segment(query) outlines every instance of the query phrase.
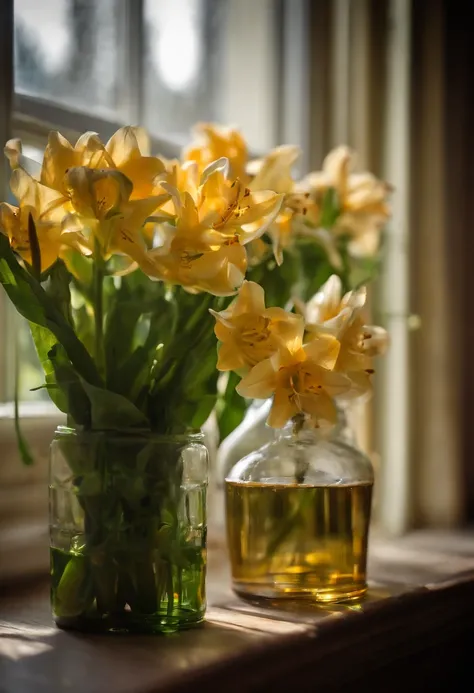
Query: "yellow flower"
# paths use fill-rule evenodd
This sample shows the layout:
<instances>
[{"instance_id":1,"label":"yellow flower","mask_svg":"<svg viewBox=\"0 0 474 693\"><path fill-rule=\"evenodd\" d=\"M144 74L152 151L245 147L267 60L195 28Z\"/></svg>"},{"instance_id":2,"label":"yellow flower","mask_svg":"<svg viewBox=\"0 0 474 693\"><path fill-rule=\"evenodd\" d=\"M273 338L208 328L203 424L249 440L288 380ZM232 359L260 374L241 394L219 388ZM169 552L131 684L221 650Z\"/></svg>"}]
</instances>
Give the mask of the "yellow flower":
<instances>
[{"instance_id":1,"label":"yellow flower","mask_svg":"<svg viewBox=\"0 0 474 693\"><path fill-rule=\"evenodd\" d=\"M222 159L215 162L203 172L195 200L188 191L183 194L165 182L161 187L172 195L176 216L176 226L164 226L162 230L163 241L161 246L149 253L156 265L157 276L167 281L180 284L191 291L207 291L216 295L233 295L242 282L247 268L247 255L244 246L262 235L267 227L278 213L283 197L266 190L253 196L238 180L231 183L226 177L227 160Z\"/></svg>"},{"instance_id":2,"label":"yellow flower","mask_svg":"<svg viewBox=\"0 0 474 693\"><path fill-rule=\"evenodd\" d=\"M40 251L42 272L48 269L58 258L66 247L78 247L87 243L76 233L68 233L63 231L61 223L66 211L63 204L64 200L62 195L42 185L33 179L23 169L15 169L11 177L11 188L18 201L18 207L5 203L0 203L0 227L9 238L11 246L27 263L32 264L32 256L29 231L30 216L34 223Z\"/></svg>"},{"instance_id":3,"label":"yellow flower","mask_svg":"<svg viewBox=\"0 0 474 693\"><path fill-rule=\"evenodd\" d=\"M249 243L246 247L248 259L248 267L254 267L271 258L272 253L272 248L263 238L259 238Z\"/></svg>"},{"instance_id":4,"label":"yellow flower","mask_svg":"<svg viewBox=\"0 0 474 693\"><path fill-rule=\"evenodd\" d=\"M271 190L252 191L244 186L238 178L231 182L227 176L227 163L226 159L220 159L209 166L202 175L197 202L200 218L205 219L213 228L230 237L237 235L240 243L243 245L260 237L277 217L284 199L284 195L275 193Z\"/></svg>"},{"instance_id":5,"label":"yellow flower","mask_svg":"<svg viewBox=\"0 0 474 693\"><path fill-rule=\"evenodd\" d=\"M182 193L187 192L195 199L197 198L197 193L200 182L200 173L196 161L186 161L182 163L176 159L174 160L165 161L165 171L161 174L157 180L157 186L159 189L162 183L166 183L170 186L177 189Z\"/></svg>"},{"instance_id":6,"label":"yellow flower","mask_svg":"<svg viewBox=\"0 0 474 693\"><path fill-rule=\"evenodd\" d=\"M343 296L341 280L337 275L332 275L311 300L305 305L295 301L299 311L305 316L308 339L317 338L323 333L331 334L339 340L341 346L334 370L345 374L351 380L353 387L348 395L352 397L369 391L371 387L370 376L373 372L372 358L384 353L388 343L387 333L382 327L366 326L361 313L366 301L366 288L362 287Z\"/></svg>"},{"instance_id":7,"label":"yellow flower","mask_svg":"<svg viewBox=\"0 0 474 693\"><path fill-rule=\"evenodd\" d=\"M366 287L361 287L342 296L342 283L340 277L336 275L332 275L314 296L305 305L298 301L295 302L299 310L304 316L306 323L306 331L311 332L318 332L322 330L331 334L339 339L358 311L365 305L366 297Z\"/></svg>"},{"instance_id":8,"label":"yellow flower","mask_svg":"<svg viewBox=\"0 0 474 693\"><path fill-rule=\"evenodd\" d=\"M352 381L352 389L348 396L357 396L371 391L371 376L374 372L373 365L373 357L384 354L388 346L388 334L382 327L365 325L361 316L357 314L341 336L341 349L334 370L345 374Z\"/></svg>"},{"instance_id":9,"label":"yellow flower","mask_svg":"<svg viewBox=\"0 0 474 693\"><path fill-rule=\"evenodd\" d=\"M215 295L232 295L243 281L247 264L245 248L240 244L237 238L227 238L206 223L201 222L196 204L188 192L181 196L175 189L173 196L177 214L176 227L164 225L162 229L163 244L148 254L154 265L154 270L150 274L170 283L179 284L193 292L206 291Z\"/></svg>"},{"instance_id":10,"label":"yellow flower","mask_svg":"<svg viewBox=\"0 0 474 693\"><path fill-rule=\"evenodd\" d=\"M281 428L295 415L301 413L309 414L314 426L319 426L322 422L336 423L337 413L333 398L349 390L351 382L342 374L331 371L337 360L340 344L333 336L324 334L308 344L302 347L302 337L264 361L257 364L242 380L236 389L244 397L265 399L273 396L273 404L267 423L274 428Z\"/></svg>"},{"instance_id":11,"label":"yellow flower","mask_svg":"<svg viewBox=\"0 0 474 693\"><path fill-rule=\"evenodd\" d=\"M284 198L280 212L267 231L272 240L273 250L278 266L283 262L283 250L291 245L294 236L295 222L295 215L307 215L314 204L311 200L309 193L305 191L301 192L297 189L292 172L293 167L300 154L300 148L290 145L283 145L273 150L262 159L249 162L248 171L254 176L248 186L250 190L255 191L265 189L274 191L283 194Z\"/></svg>"},{"instance_id":12,"label":"yellow flower","mask_svg":"<svg viewBox=\"0 0 474 693\"><path fill-rule=\"evenodd\" d=\"M66 176L69 169L76 167L87 167L93 169L117 170L128 178L132 184L131 199L140 199L152 195L156 179L165 169L164 163L158 158L146 155L148 148L148 138L144 129L127 126L118 130L104 146L96 133L86 132L79 138L74 147L58 132L50 132L44 154L40 177L40 182L44 185L67 195ZM11 140L6 144L5 152L13 168L21 165L21 144L19 140Z\"/></svg>"},{"instance_id":13,"label":"yellow flower","mask_svg":"<svg viewBox=\"0 0 474 693\"><path fill-rule=\"evenodd\" d=\"M301 188L310 191L313 198L318 205L329 188L334 188L337 192L341 213L334 226L336 233L349 234L352 239L349 246L351 253L356 256L370 256L377 252L380 239L380 231L390 215L387 199L390 189L388 185L369 172L351 173L354 156L351 150L345 146L340 146L330 152L323 162L323 171L310 173L302 182Z\"/></svg>"},{"instance_id":14,"label":"yellow flower","mask_svg":"<svg viewBox=\"0 0 474 693\"><path fill-rule=\"evenodd\" d=\"M117 170L96 170L84 167L76 167L69 170L66 176L66 189L74 212L63 219L63 228L89 235L98 241L103 256L107 258L113 253L121 253L131 258L140 265L144 271L154 271L154 266L148 257L147 246L143 234L143 226L147 220L154 217L158 208L170 198L168 194L140 199L131 199L132 185L129 179Z\"/></svg>"},{"instance_id":15,"label":"yellow flower","mask_svg":"<svg viewBox=\"0 0 474 693\"><path fill-rule=\"evenodd\" d=\"M274 149L261 159L254 160L248 165L248 170L253 176L248 188L254 190L269 189L279 193L292 193L294 186L294 180L292 174L292 168L299 157L301 152L299 147L291 145L283 145Z\"/></svg>"},{"instance_id":16,"label":"yellow flower","mask_svg":"<svg viewBox=\"0 0 474 693\"><path fill-rule=\"evenodd\" d=\"M182 152L184 161L192 160L196 162L201 172L210 164L216 160L224 157L229 160L230 168L230 175L231 179L239 178L245 182L246 178L245 170L248 158L247 144L239 131L231 128L224 128L208 123L199 123L195 129L196 141Z\"/></svg>"},{"instance_id":17,"label":"yellow flower","mask_svg":"<svg viewBox=\"0 0 474 693\"><path fill-rule=\"evenodd\" d=\"M280 308L265 308L264 289L254 282L244 281L240 289L238 296L228 309L220 312L210 311L216 319L215 333L221 344L219 351L217 368L222 371L237 370L250 367L267 358L277 351L280 345L300 339L303 328L303 322L301 317L287 312Z\"/></svg>"}]
</instances>

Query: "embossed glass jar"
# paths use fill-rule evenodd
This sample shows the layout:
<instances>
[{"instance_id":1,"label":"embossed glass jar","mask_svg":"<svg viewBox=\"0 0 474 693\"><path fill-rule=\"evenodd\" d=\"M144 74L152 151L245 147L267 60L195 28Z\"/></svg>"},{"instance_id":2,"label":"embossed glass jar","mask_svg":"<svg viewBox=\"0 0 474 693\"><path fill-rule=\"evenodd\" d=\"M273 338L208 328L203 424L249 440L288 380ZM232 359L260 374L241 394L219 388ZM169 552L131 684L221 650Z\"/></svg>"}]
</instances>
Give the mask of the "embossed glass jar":
<instances>
[{"instance_id":1,"label":"embossed glass jar","mask_svg":"<svg viewBox=\"0 0 474 693\"><path fill-rule=\"evenodd\" d=\"M168 437L144 433L130 434L104 431L86 432L60 426L51 445L50 484L51 590L53 615L58 626L86 631L151 633L172 631L194 625L203 619L206 605L205 588L206 562L206 499L208 454L201 434Z\"/></svg>"}]
</instances>

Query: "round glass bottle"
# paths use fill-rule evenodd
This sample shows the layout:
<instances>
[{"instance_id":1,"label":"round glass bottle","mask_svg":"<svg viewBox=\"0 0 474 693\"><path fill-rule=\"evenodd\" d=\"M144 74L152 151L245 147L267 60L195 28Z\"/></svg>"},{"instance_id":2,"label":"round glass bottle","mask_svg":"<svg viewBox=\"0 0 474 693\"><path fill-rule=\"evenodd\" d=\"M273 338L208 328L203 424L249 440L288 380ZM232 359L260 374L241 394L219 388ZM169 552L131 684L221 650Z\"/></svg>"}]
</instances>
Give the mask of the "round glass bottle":
<instances>
[{"instance_id":1,"label":"round glass bottle","mask_svg":"<svg viewBox=\"0 0 474 693\"><path fill-rule=\"evenodd\" d=\"M151 633L172 631L194 625L202 620L205 612L207 451L200 434L168 437L144 433L86 432L60 426L51 445L50 485L51 589L53 615L58 626L86 631Z\"/></svg>"},{"instance_id":2,"label":"round glass bottle","mask_svg":"<svg viewBox=\"0 0 474 693\"><path fill-rule=\"evenodd\" d=\"M352 442L352 437L341 411L339 424L329 437L308 426L303 418L297 417L269 443L245 457L232 468L225 481L227 533L234 591L242 597L278 599L283 598L301 598L327 603L359 599L366 591L367 550L373 482L373 470L370 461Z\"/></svg>"}]
</instances>

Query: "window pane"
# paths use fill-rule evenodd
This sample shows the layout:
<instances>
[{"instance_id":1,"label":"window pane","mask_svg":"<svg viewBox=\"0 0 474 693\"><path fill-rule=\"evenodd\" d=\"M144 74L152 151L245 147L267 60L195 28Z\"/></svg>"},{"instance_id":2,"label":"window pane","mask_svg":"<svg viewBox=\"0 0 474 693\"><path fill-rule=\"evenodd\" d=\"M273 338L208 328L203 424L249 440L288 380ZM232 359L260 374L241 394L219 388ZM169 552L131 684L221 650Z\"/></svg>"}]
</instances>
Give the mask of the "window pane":
<instances>
[{"instance_id":1,"label":"window pane","mask_svg":"<svg viewBox=\"0 0 474 693\"><path fill-rule=\"evenodd\" d=\"M213 121L240 127L253 149L258 151L275 146L276 118L276 52L277 48L275 15L277 4L271 0L145 0L144 33L144 123L155 135L180 141L188 137L190 128L198 121Z\"/></svg>"},{"instance_id":2,"label":"window pane","mask_svg":"<svg viewBox=\"0 0 474 693\"><path fill-rule=\"evenodd\" d=\"M215 118L217 94L217 71L219 63L219 29L222 25L228 0L173 0L146 0L145 5L145 119L154 133L162 136L167 135L176 139L182 138L197 120L209 120Z\"/></svg>"},{"instance_id":3,"label":"window pane","mask_svg":"<svg viewBox=\"0 0 474 693\"><path fill-rule=\"evenodd\" d=\"M70 105L77 109L97 112L105 115L112 113L117 101L117 66L118 62L117 47L119 35L117 13L118 2L111 0L15 0L14 8L15 18L15 87L17 91Z\"/></svg>"}]
</instances>

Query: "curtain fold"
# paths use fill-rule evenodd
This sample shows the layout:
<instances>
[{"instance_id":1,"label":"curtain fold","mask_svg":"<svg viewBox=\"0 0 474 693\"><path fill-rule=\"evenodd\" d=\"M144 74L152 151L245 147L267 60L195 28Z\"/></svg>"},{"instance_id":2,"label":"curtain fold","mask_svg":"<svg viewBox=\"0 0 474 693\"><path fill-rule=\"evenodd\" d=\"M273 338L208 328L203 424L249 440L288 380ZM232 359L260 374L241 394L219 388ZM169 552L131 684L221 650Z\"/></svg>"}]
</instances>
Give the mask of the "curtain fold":
<instances>
[{"instance_id":1,"label":"curtain fold","mask_svg":"<svg viewBox=\"0 0 474 693\"><path fill-rule=\"evenodd\" d=\"M323 154L343 139L358 152L360 164L382 177L389 147L393 148L393 128L399 125L392 116L403 95L388 84L389 70L388 59L403 62L409 59L409 162L406 193L409 203L407 228L400 229L396 242L407 244L409 259L409 306L405 315L386 315L387 304L380 295L382 281L371 290L375 321L381 317L397 320L401 330L410 328L410 313L419 316L420 328L407 334L409 362L403 367L403 358L390 360L405 371L397 375L408 380L409 390L406 406L409 436L403 446L384 459L373 451L382 451L387 430L396 430L397 422L390 419L390 411L403 412L403 408L386 406L401 393L396 386L387 393L388 378L381 378L385 392L378 391L370 408L357 417L362 443L371 454L382 482L376 492L377 518L383 529L399 532L414 526L446 527L459 525L468 517L474 520L474 436L471 432L474 403L474 365L470 346L474 341L474 322L470 315L469 279L474 255L473 191L473 81L470 73L474 59L468 7L460 0L392 0L382 3L376 0L313 0L312 11L311 167L320 167ZM410 37L408 53L389 54L399 5L408 6ZM397 285L392 261L390 290L394 299L403 287ZM400 202L400 191L394 190L393 206Z\"/></svg>"}]
</instances>

